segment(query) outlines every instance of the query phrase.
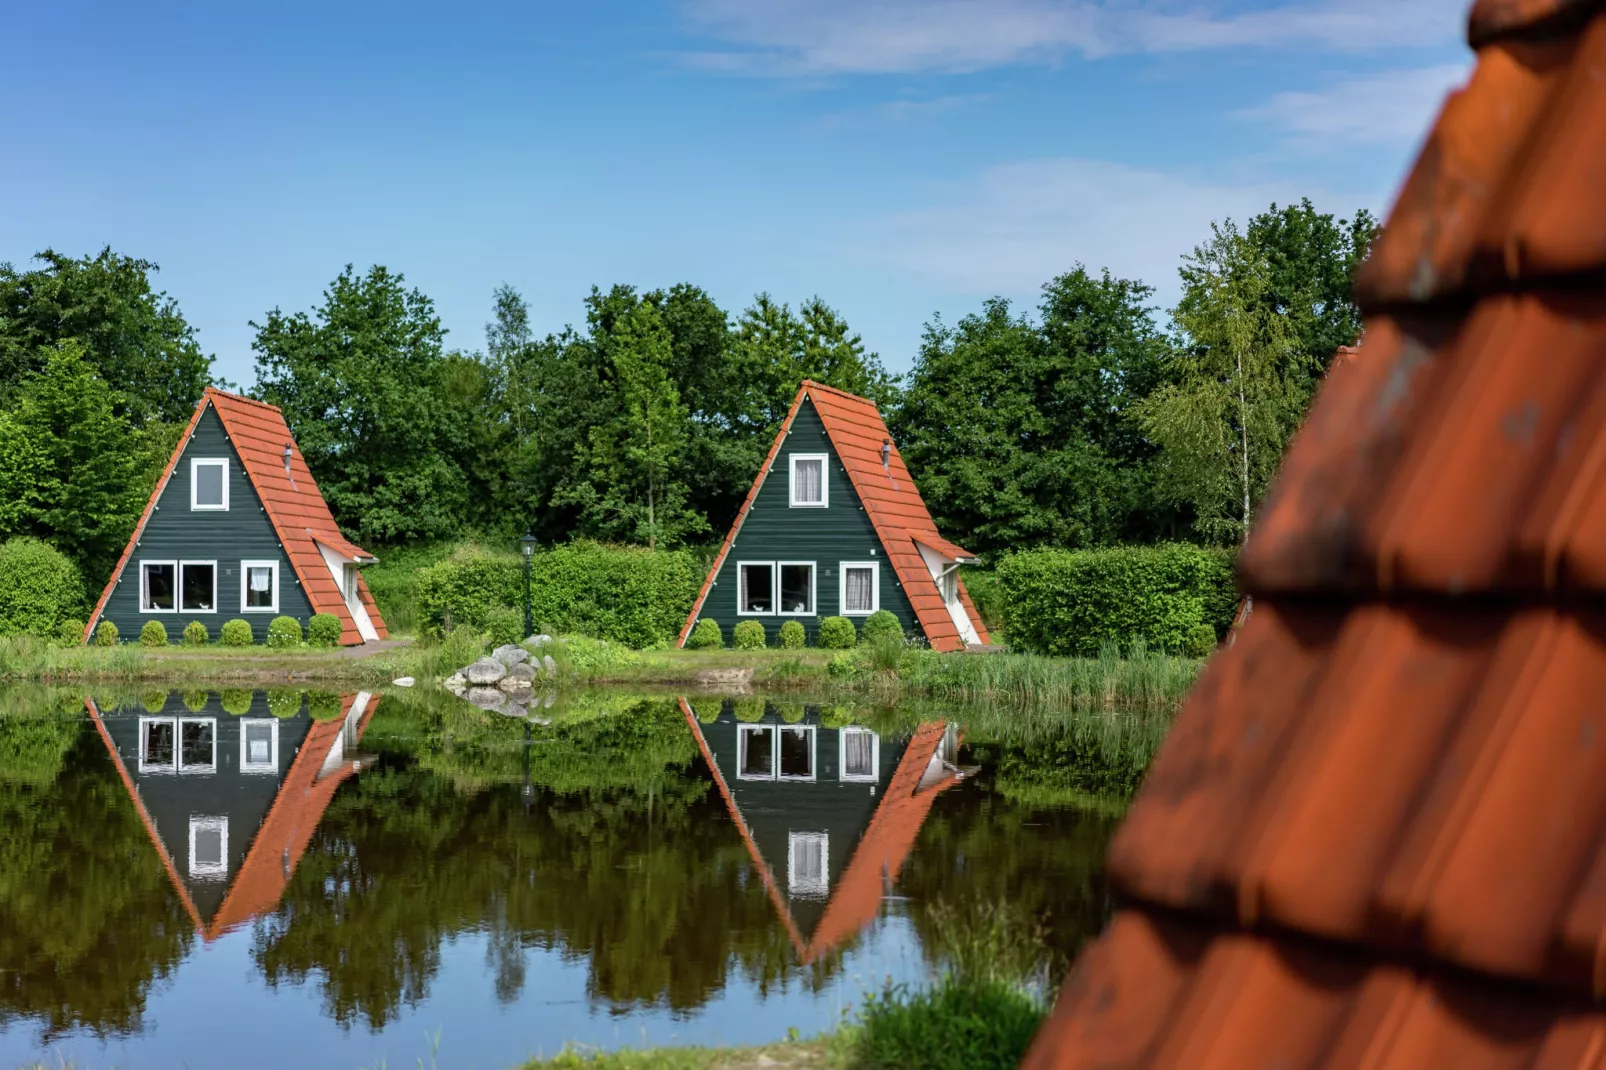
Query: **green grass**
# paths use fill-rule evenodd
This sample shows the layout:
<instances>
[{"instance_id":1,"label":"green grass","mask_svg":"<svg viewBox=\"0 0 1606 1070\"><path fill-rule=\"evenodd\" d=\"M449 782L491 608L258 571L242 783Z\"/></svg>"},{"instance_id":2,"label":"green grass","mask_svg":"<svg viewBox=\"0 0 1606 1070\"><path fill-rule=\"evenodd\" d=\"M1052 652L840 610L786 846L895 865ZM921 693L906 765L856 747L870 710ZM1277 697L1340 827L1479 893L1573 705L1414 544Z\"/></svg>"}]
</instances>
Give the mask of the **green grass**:
<instances>
[{"instance_id":1,"label":"green grass","mask_svg":"<svg viewBox=\"0 0 1606 1070\"><path fill-rule=\"evenodd\" d=\"M761 1067L783 1070L800 1067L829 1068L850 1068L846 1047L841 1038L833 1037L818 1041L790 1043L760 1047L715 1049L706 1047L631 1049L614 1052L593 1052L582 1049L570 1049L549 1060L538 1060L525 1064L524 1070L744 1070Z\"/></svg>"}]
</instances>

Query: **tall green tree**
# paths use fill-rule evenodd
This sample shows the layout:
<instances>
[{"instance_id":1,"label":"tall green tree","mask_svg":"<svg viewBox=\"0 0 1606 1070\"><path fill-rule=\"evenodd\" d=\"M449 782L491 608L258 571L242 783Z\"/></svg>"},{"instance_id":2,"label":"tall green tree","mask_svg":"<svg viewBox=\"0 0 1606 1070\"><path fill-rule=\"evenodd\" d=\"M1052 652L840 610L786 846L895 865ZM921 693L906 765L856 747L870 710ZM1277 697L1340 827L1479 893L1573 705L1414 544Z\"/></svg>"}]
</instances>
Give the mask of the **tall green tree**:
<instances>
[{"instance_id":1,"label":"tall green tree","mask_svg":"<svg viewBox=\"0 0 1606 1070\"><path fill-rule=\"evenodd\" d=\"M30 376L43 370L47 355L69 339L78 340L84 360L117 395L117 409L138 428L151 421L186 421L209 380L213 358L203 353L173 298L151 286L156 264L114 253L108 246L96 255L74 259L48 248L33 258L43 266L21 271L9 263L0 263L0 405L5 405Z\"/></svg>"}]
</instances>

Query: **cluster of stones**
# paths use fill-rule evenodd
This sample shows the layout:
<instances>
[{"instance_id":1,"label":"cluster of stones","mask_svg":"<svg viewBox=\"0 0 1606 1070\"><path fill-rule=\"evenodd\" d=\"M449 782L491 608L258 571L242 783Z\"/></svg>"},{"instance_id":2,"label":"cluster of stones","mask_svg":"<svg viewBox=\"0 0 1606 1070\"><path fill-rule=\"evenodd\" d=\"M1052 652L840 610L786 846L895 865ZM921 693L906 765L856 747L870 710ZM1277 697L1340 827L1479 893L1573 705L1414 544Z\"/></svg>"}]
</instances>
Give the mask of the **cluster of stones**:
<instances>
[{"instance_id":1,"label":"cluster of stones","mask_svg":"<svg viewBox=\"0 0 1606 1070\"><path fill-rule=\"evenodd\" d=\"M498 647L492 653L457 671L442 683L448 690L483 709L494 710L509 716L525 717L550 707L554 701L558 667L551 654L541 650L553 642L549 635L534 635L518 645L510 644Z\"/></svg>"}]
</instances>

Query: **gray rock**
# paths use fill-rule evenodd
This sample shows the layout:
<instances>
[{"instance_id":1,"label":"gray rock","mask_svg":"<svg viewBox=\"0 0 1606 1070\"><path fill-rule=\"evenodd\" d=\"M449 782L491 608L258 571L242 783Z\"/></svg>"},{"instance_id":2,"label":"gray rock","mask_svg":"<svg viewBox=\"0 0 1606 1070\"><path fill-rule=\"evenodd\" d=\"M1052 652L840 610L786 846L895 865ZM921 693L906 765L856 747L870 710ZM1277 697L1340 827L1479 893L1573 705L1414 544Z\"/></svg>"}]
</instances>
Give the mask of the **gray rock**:
<instances>
[{"instance_id":1,"label":"gray rock","mask_svg":"<svg viewBox=\"0 0 1606 1070\"><path fill-rule=\"evenodd\" d=\"M493 651L491 656L507 667L511 668L529 659L529 653L521 647L511 644L500 646Z\"/></svg>"},{"instance_id":2,"label":"gray rock","mask_svg":"<svg viewBox=\"0 0 1606 1070\"><path fill-rule=\"evenodd\" d=\"M494 658L487 657L480 659L462 671L470 685L481 686L494 685L507 675L507 667L500 661Z\"/></svg>"},{"instance_id":3,"label":"gray rock","mask_svg":"<svg viewBox=\"0 0 1606 1070\"><path fill-rule=\"evenodd\" d=\"M505 692L528 692L531 687L531 681L510 675L498 682L495 686Z\"/></svg>"},{"instance_id":4,"label":"gray rock","mask_svg":"<svg viewBox=\"0 0 1606 1070\"><path fill-rule=\"evenodd\" d=\"M480 708L491 710L500 709L506 702L506 694L494 687L473 687L468 690L465 696L469 702Z\"/></svg>"},{"instance_id":5,"label":"gray rock","mask_svg":"<svg viewBox=\"0 0 1606 1070\"><path fill-rule=\"evenodd\" d=\"M524 641L524 645L538 648L554 642L552 635L544 634L533 635L529 637Z\"/></svg>"},{"instance_id":6,"label":"gray rock","mask_svg":"<svg viewBox=\"0 0 1606 1070\"><path fill-rule=\"evenodd\" d=\"M546 674L549 676L554 675L557 671L557 664L550 654L542 655L542 664Z\"/></svg>"},{"instance_id":7,"label":"gray rock","mask_svg":"<svg viewBox=\"0 0 1606 1070\"><path fill-rule=\"evenodd\" d=\"M533 680L538 676L539 672L536 666L526 662L515 665L509 670L509 678L527 681Z\"/></svg>"},{"instance_id":8,"label":"gray rock","mask_svg":"<svg viewBox=\"0 0 1606 1070\"><path fill-rule=\"evenodd\" d=\"M392 681L394 686L405 687L412 687L415 683L415 679L410 676L403 676Z\"/></svg>"},{"instance_id":9,"label":"gray rock","mask_svg":"<svg viewBox=\"0 0 1606 1070\"><path fill-rule=\"evenodd\" d=\"M455 694L461 696L467 688L468 683L462 672L457 672L446 678L443 682L443 686L448 690Z\"/></svg>"}]
</instances>

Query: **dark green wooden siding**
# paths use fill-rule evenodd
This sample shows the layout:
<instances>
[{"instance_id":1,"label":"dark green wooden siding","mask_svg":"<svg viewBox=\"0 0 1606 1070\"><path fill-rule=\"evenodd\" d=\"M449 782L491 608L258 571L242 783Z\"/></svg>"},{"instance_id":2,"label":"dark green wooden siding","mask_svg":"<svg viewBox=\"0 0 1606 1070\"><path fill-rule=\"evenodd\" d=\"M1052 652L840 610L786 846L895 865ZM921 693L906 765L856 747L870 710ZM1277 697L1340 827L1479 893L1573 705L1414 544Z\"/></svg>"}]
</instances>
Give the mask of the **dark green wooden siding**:
<instances>
[{"instance_id":1,"label":"dark green wooden siding","mask_svg":"<svg viewBox=\"0 0 1606 1070\"><path fill-rule=\"evenodd\" d=\"M711 587L698 616L716 620L729 643L733 626L747 619L763 623L770 645L778 644L777 632L784 621L796 619L804 624L810 645L817 644L818 618L840 614L840 562L879 562L879 606L897 616L909 636L924 635L870 520L831 444L811 399L800 406L787 437ZM816 617L737 615L737 563L743 561L815 562L816 566ZM790 456L795 453L827 455L827 508L794 508L790 506ZM854 617L855 624L862 624L863 617Z\"/></svg>"},{"instance_id":2,"label":"dark green wooden siding","mask_svg":"<svg viewBox=\"0 0 1606 1070\"><path fill-rule=\"evenodd\" d=\"M278 614L297 618L305 626L313 610L216 413L209 404L184 450L101 615L116 625L123 641L135 641L146 620L159 620L166 628L170 642L179 642L183 627L192 620L202 620L215 642L225 621L238 618L251 622L256 643L265 643L269 621ZM139 609L139 561L217 560L217 611L210 613L141 613ZM220 458L228 459L229 505L228 511L195 511L191 509L191 459ZM240 612L241 561L279 561L279 612Z\"/></svg>"}]
</instances>

